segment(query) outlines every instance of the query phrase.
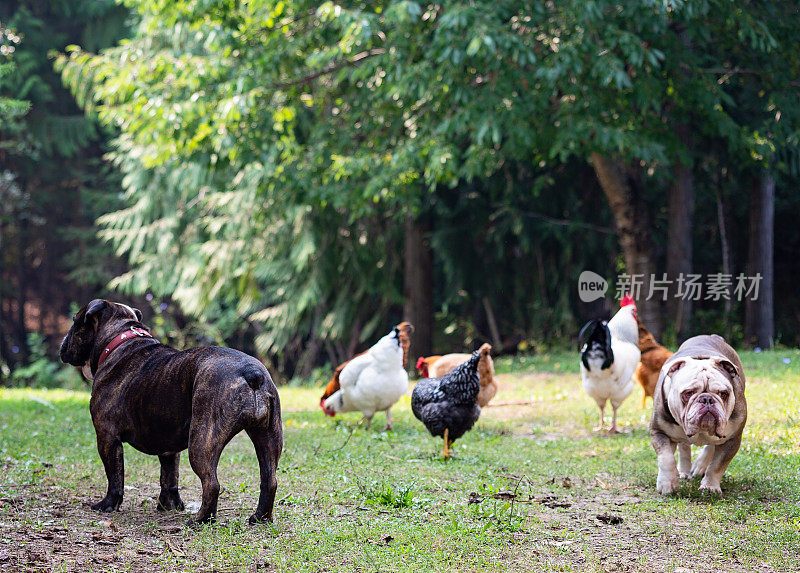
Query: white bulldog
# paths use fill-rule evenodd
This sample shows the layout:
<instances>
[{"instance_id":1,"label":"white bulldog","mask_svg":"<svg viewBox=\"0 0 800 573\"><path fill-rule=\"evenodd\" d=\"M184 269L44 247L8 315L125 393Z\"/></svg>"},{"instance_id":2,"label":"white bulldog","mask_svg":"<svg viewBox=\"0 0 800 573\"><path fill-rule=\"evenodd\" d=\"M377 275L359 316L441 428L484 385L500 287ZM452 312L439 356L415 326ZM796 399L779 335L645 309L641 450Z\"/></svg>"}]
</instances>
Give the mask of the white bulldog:
<instances>
[{"instance_id":1,"label":"white bulldog","mask_svg":"<svg viewBox=\"0 0 800 573\"><path fill-rule=\"evenodd\" d=\"M720 481L728 465L739 449L747 414L745 395L745 378L741 362L736 352L719 335L702 335L687 340L672 357L666 361L661 371L654 395L653 413L650 426L651 443L658 457L657 491L665 496L677 490L679 477L686 479L704 475L699 489L721 494ZM705 446L693 465L691 461L691 445ZM675 458L676 446L679 453L677 465Z\"/></svg>"}]
</instances>

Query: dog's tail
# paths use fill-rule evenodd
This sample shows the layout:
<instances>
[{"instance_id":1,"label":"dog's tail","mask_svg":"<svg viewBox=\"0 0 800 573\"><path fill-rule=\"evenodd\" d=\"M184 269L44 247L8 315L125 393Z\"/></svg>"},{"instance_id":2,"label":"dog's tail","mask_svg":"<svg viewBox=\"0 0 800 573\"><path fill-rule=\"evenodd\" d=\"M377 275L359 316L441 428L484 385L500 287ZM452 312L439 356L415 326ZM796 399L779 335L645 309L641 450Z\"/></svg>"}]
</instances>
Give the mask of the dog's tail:
<instances>
[{"instance_id":1,"label":"dog's tail","mask_svg":"<svg viewBox=\"0 0 800 573\"><path fill-rule=\"evenodd\" d=\"M253 364L247 364L240 369L239 374L253 390L254 406L253 415L259 426L266 427L273 429L276 424L279 432L281 423L280 412L280 402L272 379L268 371L259 365Z\"/></svg>"},{"instance_id":2,"label":"dog's tail","mask_svg":"<svg viewBox=\"0 0 800 573\"><path fill-rule=\"evenodd\" d=\"M247 364L241 368L239 375L243 377L247 383L253 390L257 390L264 385L268 375L265 371L252 364Z\"/></svg>"}]
</instances>

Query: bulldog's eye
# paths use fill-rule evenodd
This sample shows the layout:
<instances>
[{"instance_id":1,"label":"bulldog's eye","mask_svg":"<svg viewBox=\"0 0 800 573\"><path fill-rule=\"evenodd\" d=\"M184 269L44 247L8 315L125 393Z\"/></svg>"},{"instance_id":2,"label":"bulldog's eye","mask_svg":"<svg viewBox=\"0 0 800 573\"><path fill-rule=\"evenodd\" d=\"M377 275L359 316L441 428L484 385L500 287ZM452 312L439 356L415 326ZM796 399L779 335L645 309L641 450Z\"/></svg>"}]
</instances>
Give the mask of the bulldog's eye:
<instances>
[{"instance_id":1,"label":"bulldog's eye","mask_svg":"<svg viewBox=\"0 0 800 573\"><path fill-rule=\"evenodd\" d=\"M728 401L727 400L729 396L729 392L726 390L719 392L719 394L720 398L724 401Z\"/></svg>"},{"instance_id":2,"label":"bulldog's eye","mask_svg":"<svg viewBox=\"0 0 800 573\"><path fill-rule=\"evenodd\" d=\"M695 394L695 390L691 389L686 389L688 390L684 390L681 394L681 399L684 404L688 402L691 397Z\"/></svg>"}]
</instances>

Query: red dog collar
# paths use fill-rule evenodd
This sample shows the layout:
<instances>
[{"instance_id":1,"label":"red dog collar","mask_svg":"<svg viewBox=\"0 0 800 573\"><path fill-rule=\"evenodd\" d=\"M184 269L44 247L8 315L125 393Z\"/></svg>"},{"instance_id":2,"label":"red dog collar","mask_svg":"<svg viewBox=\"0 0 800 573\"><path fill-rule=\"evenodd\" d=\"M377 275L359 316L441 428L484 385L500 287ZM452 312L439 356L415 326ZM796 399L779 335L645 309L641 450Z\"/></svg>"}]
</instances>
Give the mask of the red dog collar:
<instances>
[{"instance_id":1,"label":"red dog collar","mask_svg":"<svg viewBox=\"0 0 800 573\"><path fill-rule=\"evenodd\" d=\"M97 364L97 370L103 362L111 353L114 350L124 342L139 337L145 337L154 338L147 329L131 326L130 329L123 332L116 336L102 351Z\"/></svg>"}]
</instances>

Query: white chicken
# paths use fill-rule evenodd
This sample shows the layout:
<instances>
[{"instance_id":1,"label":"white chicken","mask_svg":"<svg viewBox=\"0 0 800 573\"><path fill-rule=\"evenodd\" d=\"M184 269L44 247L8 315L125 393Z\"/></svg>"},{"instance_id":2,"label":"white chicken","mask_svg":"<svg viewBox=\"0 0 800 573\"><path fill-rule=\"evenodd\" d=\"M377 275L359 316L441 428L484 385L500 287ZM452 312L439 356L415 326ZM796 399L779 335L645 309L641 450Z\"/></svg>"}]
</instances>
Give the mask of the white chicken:
<instances>
[{"instance_id":1,"label":"white chicken","mask_svg":"<svg viewBox=\"0 0 800 573\"><path fill-rule=\"evenodd\" d=\"M379 411L385 411L387 419L386 429L391 429L391 420L390 409L408 389L408 375L403 365L404 354L401 342L401 330L397 328L382 338L365 353L350 360L339 374L339 389L323 401L323 409L327 415L333 416L338 413L356 411L363 412L369 429L373 415Z\"/></svg>"},{"instance_id":2,"label":"white chicken","mask_svg":"<svg viewBox=\"0 0 800 573\"><path fill-rule=\"evenodd\" d=\"M619 433L617 426L617 410L624 400L631 394L634 384L632 377L641 356L638 346L638 323L635 303L631 295L625 295L620 303L621 308L608 322L595 319L586 324L581 331L580 340L588 332L588 337L581 351L581 373L583 388L596 402L600 410L600 424L596 430L604 430L604 409L607 401L611 402L613 413L612 423L609 432Z\"/></svg>"}]
</instances>

